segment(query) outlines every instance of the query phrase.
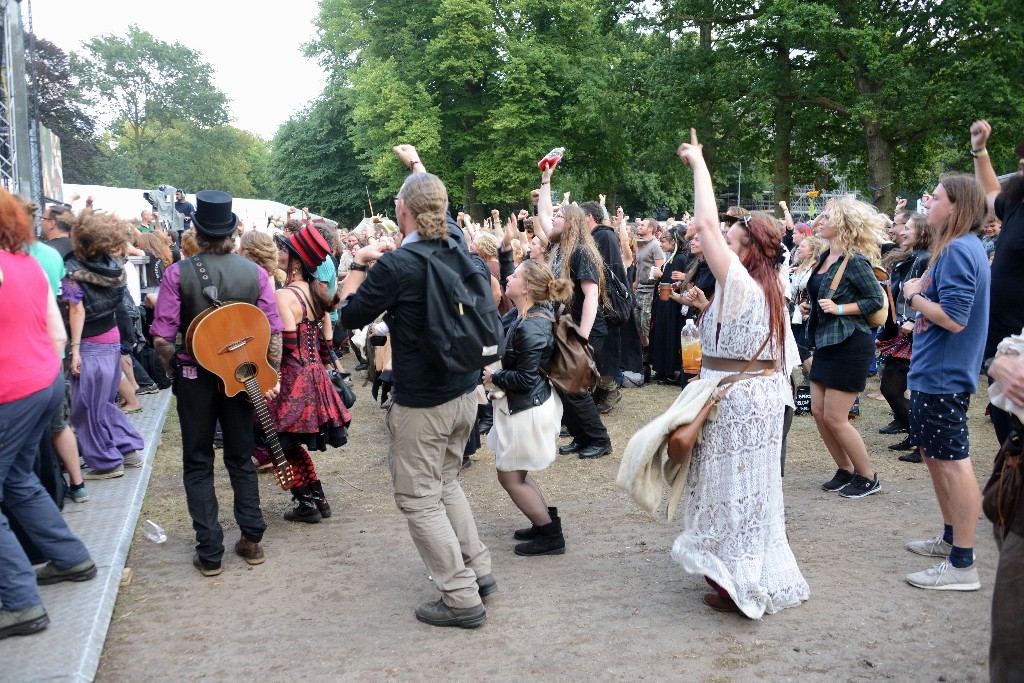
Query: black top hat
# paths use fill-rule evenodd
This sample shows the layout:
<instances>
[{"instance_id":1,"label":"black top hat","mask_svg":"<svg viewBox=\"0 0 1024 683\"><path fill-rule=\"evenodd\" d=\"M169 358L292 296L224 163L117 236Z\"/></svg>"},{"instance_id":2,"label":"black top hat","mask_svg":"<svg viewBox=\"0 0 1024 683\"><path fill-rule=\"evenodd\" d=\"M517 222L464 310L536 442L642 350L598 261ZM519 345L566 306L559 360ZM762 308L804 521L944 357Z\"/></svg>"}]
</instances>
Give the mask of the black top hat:
<instances>
[{"instance_id":1,"label":"black top hat","mask_svg":"<svg viewBox=\"0 0 1024 683\"><path fill-rule=\"evenodd\" d=\"M204 190L196 193L196 208L192 218L192 225L200 232L207 236L216 238L229 236L235 231L238 220L237 215L232 212L232 197L228 193L214 190Z\"/></svg>"}]
</instances>

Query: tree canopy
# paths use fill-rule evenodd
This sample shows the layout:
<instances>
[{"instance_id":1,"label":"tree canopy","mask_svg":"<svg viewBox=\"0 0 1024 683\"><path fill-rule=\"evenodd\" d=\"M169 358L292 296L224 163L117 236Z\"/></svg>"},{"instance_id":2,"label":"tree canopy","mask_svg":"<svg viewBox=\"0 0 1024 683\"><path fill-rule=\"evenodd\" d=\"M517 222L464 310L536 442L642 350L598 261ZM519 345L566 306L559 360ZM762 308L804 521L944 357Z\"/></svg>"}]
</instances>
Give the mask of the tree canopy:
<instances>
[{"instance_id":1,"label":"tree canopy","mask_svg":"<svg viewBox=\"0 0 1024 683\"><path fill-rule=\"evenodd\" d=\"M452 206L482 217L490 208L522 207L537 183L536 161L554 146L567 148L553 189L587 199L602 194L634 215L682 213L691 203L689 177L673 153L692 125L699 131L722 203L792 200L799 186L835 187L839 180L888 211L898 195L914 197L933 186L942 171L971 169L965 148L970 121L987 117L996 129L990 154L1001 172L1016 166L1012 153L1024 116L1015 97L1024 84L1016 59L1024 45L1024 29L1015 0L445 0L322 0L306 52L330 71L329 83L317 101L282 125L270 143L228 125L229 101L213 84L213 70L196 51L178 43L169 44L133 26L124 36L98 35L69 59L41 40L48 90L65 96L43 97L44 122L63 138L69 178L141 187L166 182L185 187L216 186L240 195L263 195L352 222L396 193L407 172L389 150L397 143L415 143L429 169L446 181Z\"/></svg>"}]
</instances>

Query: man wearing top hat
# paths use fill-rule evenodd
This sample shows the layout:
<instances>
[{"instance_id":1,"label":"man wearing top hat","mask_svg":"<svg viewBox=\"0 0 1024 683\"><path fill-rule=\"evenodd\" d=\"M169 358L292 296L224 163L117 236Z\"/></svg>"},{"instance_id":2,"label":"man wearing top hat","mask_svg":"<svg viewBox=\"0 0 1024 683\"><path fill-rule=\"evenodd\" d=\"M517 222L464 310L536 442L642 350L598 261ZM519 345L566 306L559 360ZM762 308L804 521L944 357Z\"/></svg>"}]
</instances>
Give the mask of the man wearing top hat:
<instances>
[{"instance_id":1,"label":"man wearing top hat","mask_svg":"<svg viewBox=\"0 0 1024 683\"><path fill-rule=\"evenodd\" d=\"M261 543L266 524L260 508L257 475L252 459L253 442L253 409L245 394L225 397L215 375L199 366L186 352L182 341L193 318L212 304L202 289L214 285L219 302L236 301L257 305L270 321L271 339L266 359L277 370L280 366L283 328L276 303L273 286L263 268L232 252L238 217L232 211L232 197L225 192L208 190L196 193L197 206L192 221L201 253L167 267L162 282L151 329L156 349L167 372L172 378L182 436L184 484L188 508L196 534L197 546L193 563L204 576L220 575L224 550L223 531L218 520L218 503L214 488L214 430L218 420L223 429L224 459L234 494L234 514L242 533L234 551L252 565L265 561ZM278 385L266 394L268 401L278 395ZM200 267L207 279L200 283Z\"/></svg>"}]
</instances>

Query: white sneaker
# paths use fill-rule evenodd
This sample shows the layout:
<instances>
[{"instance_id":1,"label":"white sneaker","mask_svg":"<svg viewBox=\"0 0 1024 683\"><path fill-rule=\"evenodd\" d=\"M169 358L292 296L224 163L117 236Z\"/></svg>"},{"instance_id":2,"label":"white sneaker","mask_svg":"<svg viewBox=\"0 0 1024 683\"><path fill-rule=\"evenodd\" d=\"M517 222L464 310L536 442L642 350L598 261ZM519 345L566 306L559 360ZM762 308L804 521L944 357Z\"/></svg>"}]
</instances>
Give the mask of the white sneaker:
<instances>
[{"instance_id":1,"label":"white sneaker","mask_svg":"<svg viewBox=\"0 0 1024 683\"><path fill-rule=\"evenodd\" d=\"M906 579L909 584L923 589L940 590L972 591L980 589L980 582L977 570L973 564L966 568L955 568L946 560L928 569L907 575Z\"/></svg>"},{"instance_id":2,"label":"white sneaker","mask_svg":"<svg viewBox=\"0 0 1024 683\"><path fill-rule=\"evenodd\" d=\"M942 535L938 535L930 539L919 541L911 541L906 544L906 549L912 552L920 555L947 558L952 550L952 545L944 541Z\"/></svg>"}]
</instances>

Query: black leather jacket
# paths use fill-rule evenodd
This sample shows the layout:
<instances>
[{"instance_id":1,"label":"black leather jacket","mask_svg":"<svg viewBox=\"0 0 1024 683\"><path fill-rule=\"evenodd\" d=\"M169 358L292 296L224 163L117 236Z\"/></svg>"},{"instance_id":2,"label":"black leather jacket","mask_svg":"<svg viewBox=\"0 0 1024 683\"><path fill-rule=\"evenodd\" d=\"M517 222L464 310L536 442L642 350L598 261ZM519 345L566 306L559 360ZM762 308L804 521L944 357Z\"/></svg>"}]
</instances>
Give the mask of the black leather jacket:
<instances>
[{"instance_id":1,"label":"black leather jacket","mask_svg":"<svg viewBox=\"0 0 1024 683\"><path fill-rule=\"evenodd\" d=\"M551 321L541 317L518 318L512 325L507 334L501 370L495 371L492 376L493 384L506 392L510 415L542 404L550 397L551 387L547 379L540 372L540 367L549 370L554 346L554 340ZM552 314L546 306L535 305L527 312L528 316L533 313Z\"/></svg>"}]
</instances>

